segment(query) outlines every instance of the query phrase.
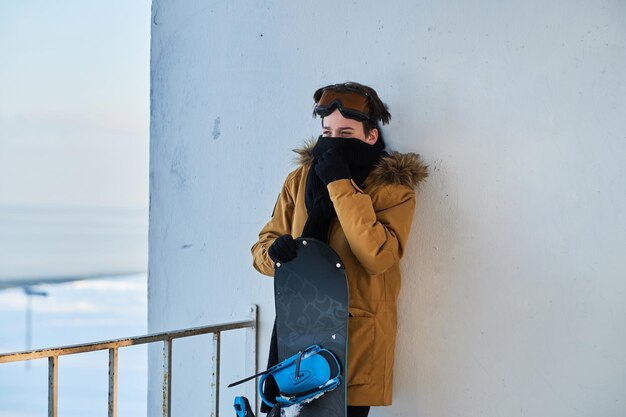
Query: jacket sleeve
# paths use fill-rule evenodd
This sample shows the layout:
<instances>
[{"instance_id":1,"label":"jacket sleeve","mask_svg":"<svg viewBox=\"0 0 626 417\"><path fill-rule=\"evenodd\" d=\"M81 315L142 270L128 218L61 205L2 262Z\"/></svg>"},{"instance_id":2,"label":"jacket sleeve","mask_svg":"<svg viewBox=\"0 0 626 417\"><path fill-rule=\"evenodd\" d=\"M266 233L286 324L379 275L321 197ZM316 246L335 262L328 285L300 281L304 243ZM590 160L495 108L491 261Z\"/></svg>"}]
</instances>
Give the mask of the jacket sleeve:
<instances>
[{"instance_id":1,"label":"jacket sleeve","mask_svg":"<svg viewBox=\"0 0 626 417\"><path fill-rule=\"evenodd\" d=\"M342 228L352 251L369 275L381 274L399 261L403 254L412 223L415 205L415 193L410 187L402 185L384 185L378 194L376 211L373 205L371 197L360 189L351 179L341 179L328 184L328 190Z\"/></svg>"},{"instance_id":2,"label":"jacket sleeve","mask_svg":"<svg viewBox=\"0 0 626 417\"><path fill-rule=\"evenodd\" d=\"M295 204L295 196L293 196L293 186L295 178L298 174L300 170L296 170L287 177L276 202L271 218L262 229L259 234L259 240L252 246L253 264L254 268L261 273L268 276L274 276L274 263L268 254L268 250L276 238L284 234L292 234L291 228Z\"/></svg>"}]
</instances>

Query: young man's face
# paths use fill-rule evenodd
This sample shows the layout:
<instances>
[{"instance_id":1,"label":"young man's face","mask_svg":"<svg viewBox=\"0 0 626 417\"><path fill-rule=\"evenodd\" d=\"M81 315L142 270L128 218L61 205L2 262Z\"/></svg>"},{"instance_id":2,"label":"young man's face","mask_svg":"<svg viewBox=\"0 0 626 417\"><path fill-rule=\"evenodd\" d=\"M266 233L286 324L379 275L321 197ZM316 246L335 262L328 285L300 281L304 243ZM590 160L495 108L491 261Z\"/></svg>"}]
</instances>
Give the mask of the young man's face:
<instances>
[{"instance_id":1,"label":"young man's face","mask_svg":"<svg viewBox=\"0 0 626 417\"><path fill-rule=\"evenodd\" d=\"M337 108L330 115L326 116L322 119L322 135L326 137L355 138L367 143L371 145L375 144L378 138L378 129L371 129L368 135L365 135L363 123L353 119L345 118Z\"/></svg>"}]
</instances>

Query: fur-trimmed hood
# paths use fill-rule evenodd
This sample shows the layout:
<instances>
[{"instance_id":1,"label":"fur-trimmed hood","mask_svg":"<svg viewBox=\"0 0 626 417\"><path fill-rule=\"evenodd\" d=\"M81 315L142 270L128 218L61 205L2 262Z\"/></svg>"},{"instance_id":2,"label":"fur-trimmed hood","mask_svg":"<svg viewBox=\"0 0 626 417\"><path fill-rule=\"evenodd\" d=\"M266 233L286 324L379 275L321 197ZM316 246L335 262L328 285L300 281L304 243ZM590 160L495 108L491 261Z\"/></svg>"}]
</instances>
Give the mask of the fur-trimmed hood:
<instances>
[{"instance_id":1,"label":"fur-trimmed hood","mask_svg":"<svg viewBox=\"0 0 626 417\"><path fill-rule=\"evenodd\" d=\"M393 184L398 184L405 185L414 189L420 184L424 182L428 176L428 165L425 165L420 155L415 153L400 153L395 151L390 153L386 153L372 171L368 178L367 183L374 185ZM298 155L294 161L300 165L309 166L313 160L312 150L317 141L314 137L305 142L302 147L292 150Z\"/></svg>"}]
</instances>

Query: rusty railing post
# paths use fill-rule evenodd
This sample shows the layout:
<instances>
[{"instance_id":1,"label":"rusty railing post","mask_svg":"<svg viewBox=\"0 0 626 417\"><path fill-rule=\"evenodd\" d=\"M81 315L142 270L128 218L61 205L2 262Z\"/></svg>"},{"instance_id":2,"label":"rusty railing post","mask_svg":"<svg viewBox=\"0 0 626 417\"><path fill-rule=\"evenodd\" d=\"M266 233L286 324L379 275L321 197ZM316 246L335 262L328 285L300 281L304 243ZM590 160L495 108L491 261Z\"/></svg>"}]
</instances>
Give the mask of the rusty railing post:
<instances>
[{"instance_id":1,"label":"rusty railing post","mask_svg":"<svg viewBox=\"0 0 626 417\"><path fill-rule=\"evenodd\" d=\"M221 343L221 333L218 331L213 334L212 353L212 380L211 384L212 390L214 394L212 398L212 404L211 417L219 417L219 401L220 379L220 365Z\"/></svg>"},{"instance_id":2,"label":"rusty railing post","mask_svg":"<svg viewBox=\"0 0 626 417\"><path fill-rule=\"evenodd\" d=\"M171 395L172 373L172 338L164 340L163 351L163 417L171 417Z\"/></svg>"},{"instance_id":3,"label":"rusty railing post","mask_svg":"<svg viewBox=\"0 0 626 417\"><path fill-rule=\"evenodd\" d=\"M58 356L52 356L48 358L49 367L48 376L48 417L57 417L58 399Z\"/></svg>"},{"instance_id":4,"label":"rusty railing post","mask_svg":"<svg viewBox=\"0 0 626 417\"><path fill-rule=\"evenodd\" d=\"M118 367L118 348L110 348L109 351L109 382L108 405L108 417L117 417L117 401L118 387L117 383Z\"/></svg>"}]
</instances>

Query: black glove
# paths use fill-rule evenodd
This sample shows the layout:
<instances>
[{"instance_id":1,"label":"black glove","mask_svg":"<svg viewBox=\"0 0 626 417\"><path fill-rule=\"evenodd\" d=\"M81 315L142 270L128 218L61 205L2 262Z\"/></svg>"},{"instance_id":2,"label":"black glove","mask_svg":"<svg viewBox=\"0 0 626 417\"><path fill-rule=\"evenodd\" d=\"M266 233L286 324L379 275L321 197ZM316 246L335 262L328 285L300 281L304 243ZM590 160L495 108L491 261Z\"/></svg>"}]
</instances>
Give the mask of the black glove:
<instances>
[{"instance_id":1,"label":"black glove","mask_svg":"<svg viewBox=\"0 0 626 417\"><path fill-rule=\"evenodd\" d=\"M278 236L269 248L267 253L274 262L288 262L295 258L297 254L298 245L291 235L287 234Z\"/></svg>"},{"instance_id":2,"label":"black glove","mask_svg":"<svg viewBox=\"0 0 626 417\"><path fill-rule=\"evenodd\" d=\"M336 150L330 149L317 159L315 166L315 170L319 178L327 185L332 182L339 179L347 179L351 178L351 175L348 163L342 155L338 152Z\"/></svg>"}]
</instances>

